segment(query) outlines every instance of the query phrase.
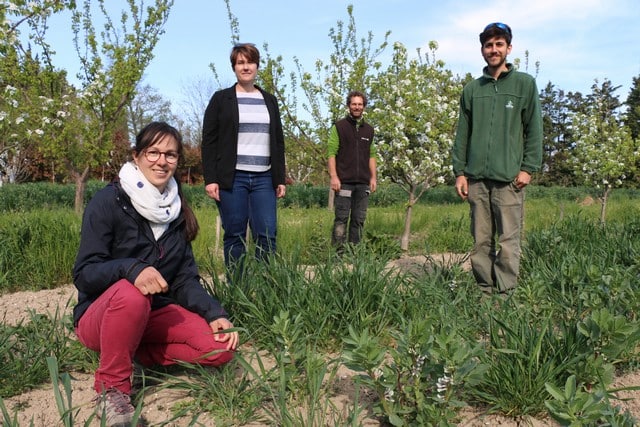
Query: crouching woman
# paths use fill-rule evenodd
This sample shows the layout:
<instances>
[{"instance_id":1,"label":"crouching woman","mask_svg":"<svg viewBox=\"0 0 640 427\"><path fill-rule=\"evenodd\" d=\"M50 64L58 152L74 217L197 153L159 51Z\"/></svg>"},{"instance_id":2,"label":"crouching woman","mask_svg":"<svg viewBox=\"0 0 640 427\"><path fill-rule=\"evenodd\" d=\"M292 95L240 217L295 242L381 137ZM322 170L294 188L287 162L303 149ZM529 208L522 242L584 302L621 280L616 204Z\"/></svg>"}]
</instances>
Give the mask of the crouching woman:
<instances>
[{"instance_id":1,"label":"crouching woman","mask_svg":"<svg viewBox=\"0 0 640 427\"><path fill-rule=\"evenodd\" d=\"M225 331L233 327L224 308L201 284L191 245L198 232L197 220L184 198L179 181L174 178L183 149L182 137L175 128L163 122L151 122L137 135L131 161L123 165L116 179L95 194L85 209L82 224L80 245L73 271L74 283L78 291L78 303L74 309L75 330L80 343L99 353L99 367L95 373L96 413L109 425L127 425L133 417L134 409L130 401L132 365L134 359L144 366L173 364L179 361L214 366L223 365L232 359L239 340L238 333Z\"/></svg>"}]
</instances>

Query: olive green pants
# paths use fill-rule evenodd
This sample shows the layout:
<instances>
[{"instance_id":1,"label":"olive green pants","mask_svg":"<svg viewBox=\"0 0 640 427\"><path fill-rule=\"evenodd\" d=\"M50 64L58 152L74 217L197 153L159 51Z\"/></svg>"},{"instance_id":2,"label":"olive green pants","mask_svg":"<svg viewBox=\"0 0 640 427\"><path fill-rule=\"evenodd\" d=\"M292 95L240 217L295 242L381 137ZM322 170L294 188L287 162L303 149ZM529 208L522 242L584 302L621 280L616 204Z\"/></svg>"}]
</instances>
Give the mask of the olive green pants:
<instances>
[{"instance_id":1,"label":"olive green pants","mask_svg":"<svg viewBox=\"0 0 640 427\"><path fill-rule=\"evenodd\" d=\"M474 241L474 245L470 257L473 273L476 281L484 292L506 292L516 287L519 272L524 208L524 191L517 188L514 184L487 180L469 180L468 200L470 204L471 226L471 233Z\"/></svg>"}]
</instances>

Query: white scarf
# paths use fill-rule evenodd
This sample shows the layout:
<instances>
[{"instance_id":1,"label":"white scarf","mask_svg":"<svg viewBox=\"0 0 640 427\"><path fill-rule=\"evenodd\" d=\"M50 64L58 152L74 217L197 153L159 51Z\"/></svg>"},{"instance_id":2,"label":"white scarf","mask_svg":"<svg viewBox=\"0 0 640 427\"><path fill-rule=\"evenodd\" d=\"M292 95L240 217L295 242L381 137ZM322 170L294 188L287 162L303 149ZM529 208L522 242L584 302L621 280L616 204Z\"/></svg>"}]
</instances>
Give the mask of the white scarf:
<instances>
[{"instance_id":1,"label":"white scarf","mask_svg":"<svg viewBox=\"0 0 640 427\"><path fill-rule=\"evenodd\" d=\"M157 187L151 184L133 162L127 162L122 167L119 173L120 182L123 189L130 198L133 206L138 213L148 220L156 240L162 235L172 221L176 219L180 213L181 209L181 202L176 181L172 176L168 182L164 192L161 194Z\"/></svg>"}]
</instances>

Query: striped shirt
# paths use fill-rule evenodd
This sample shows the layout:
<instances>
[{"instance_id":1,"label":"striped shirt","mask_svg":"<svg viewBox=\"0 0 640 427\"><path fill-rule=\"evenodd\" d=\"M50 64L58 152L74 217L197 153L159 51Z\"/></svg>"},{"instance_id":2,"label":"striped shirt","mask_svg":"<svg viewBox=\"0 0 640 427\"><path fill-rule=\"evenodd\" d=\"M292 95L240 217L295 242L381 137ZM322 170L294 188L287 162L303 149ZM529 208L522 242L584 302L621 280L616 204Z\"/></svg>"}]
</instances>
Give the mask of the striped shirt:
<instances>
[{"instance_id":1,"label":"striped shirt","mask_svg":"<svg viewBox=\"0 0 640 427\"><path fill-rule=\"evenodd\" d=\"M271 166L270 151L270 136L269 132L270 116L263 97L261 93L258 91L250 93L237 93L239 116L238 151L236 169L251 172L263 172L269 170Z\"/></svg>"}]
</instances>

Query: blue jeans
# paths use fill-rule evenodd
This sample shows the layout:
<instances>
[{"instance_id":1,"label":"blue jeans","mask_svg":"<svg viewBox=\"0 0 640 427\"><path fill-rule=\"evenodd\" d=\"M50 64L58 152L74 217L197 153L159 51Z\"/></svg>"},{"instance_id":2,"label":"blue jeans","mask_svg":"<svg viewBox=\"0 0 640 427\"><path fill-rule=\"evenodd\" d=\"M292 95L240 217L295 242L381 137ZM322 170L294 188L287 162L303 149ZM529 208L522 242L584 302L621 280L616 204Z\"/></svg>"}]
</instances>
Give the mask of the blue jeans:
<instances>
[{"instance_id":1,"label":"blue jeans","mask_svg":"<svg viewBox=\"0 0 640 427\"><path fill-rule=\"evenodd\" d=\"M276 195L270 171L257 173L256 172L236 171L232 189L228 190L220 189L220 200L217 204L219 211L224 232L223 240L225 265L230 266L241 259L246 251L246 244L247 226L250 227L252 238L256 246L255 255L257 259L265 259L269 253L276 251L277 216L276 211Z\"/></svg>"},{"instance_id":2,"label":"blue jeans","mask_svg":"<svg viewBox=\"0 0 640 427\"><path fill-rule=\"evenodd\" d=\"M370 191L368 184L341 184L341 190L335 196L334 204L335 208L335 216L332 237L332 244L340 250L348 238L349 243L356 244L360 242L366 216Z\"/></svg>"}]
</instances>

